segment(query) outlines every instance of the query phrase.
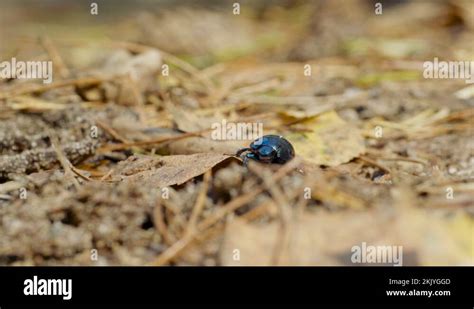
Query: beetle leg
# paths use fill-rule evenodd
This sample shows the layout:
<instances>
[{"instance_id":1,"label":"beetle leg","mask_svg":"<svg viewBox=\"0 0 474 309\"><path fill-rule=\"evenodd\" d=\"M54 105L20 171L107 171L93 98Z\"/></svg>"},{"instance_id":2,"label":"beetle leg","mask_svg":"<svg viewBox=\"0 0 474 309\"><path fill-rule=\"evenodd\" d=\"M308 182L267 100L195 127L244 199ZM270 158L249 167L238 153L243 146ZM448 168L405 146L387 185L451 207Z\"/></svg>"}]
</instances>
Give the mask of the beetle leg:
<instances>
[{"instance_id":1,"label":"beetle leg","mask_svg":"<svg viewBox=\"0 0 474 309\"><path fill-rule=\"evenodd\" d=\"M253 153L247 153L244 158L243 160L243 164L246 168L249 160L250 159L252 159L258 161L258 160L257 156Z\"/></svg>"},{"instance_id":2,"label":"beetle leg","mask_svg":"<svg viewBox=\"0 0 474 309\"><path fill-rule=\"evenodd\" d=\"M243 165L246 169L247 167L249 158L247 157L249 156L245 156L243 160Z\"/></svg>"},{"instance_id":3,"label":"beetle leg","mask_svg":"<svg viewBox=\"0 0 474 309\"><path fill-rule=\"evenodd\" d=\"M243 152L247 151L251 151L253 149L249 148L243 148L239 150L238 150L235 155L239 157L240 157Z\"/></svg>"}]
</instances>

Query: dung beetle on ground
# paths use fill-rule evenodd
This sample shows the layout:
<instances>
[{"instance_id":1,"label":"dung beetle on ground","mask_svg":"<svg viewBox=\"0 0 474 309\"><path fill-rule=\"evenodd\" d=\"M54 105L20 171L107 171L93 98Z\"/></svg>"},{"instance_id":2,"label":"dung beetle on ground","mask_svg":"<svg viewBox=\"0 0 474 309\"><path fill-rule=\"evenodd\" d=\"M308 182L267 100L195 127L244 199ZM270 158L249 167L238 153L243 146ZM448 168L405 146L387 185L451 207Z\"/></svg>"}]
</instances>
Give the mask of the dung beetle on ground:
<instances>
[{"instance_id":1,"label":"dung beetle on ground","mask_svg":"<svg viewBox=\"0 0 474 309\"><path fill-rule=\"evenodd\" d=\"M251 159L263 163L268 163L283 164L294 158L295 152L293 147L290 142L281 136L275 135L266 135L254 141L250 144L249 148L243 148L236 152L236 156L241 156L245 151L246 153L243 159L243 164L246 166L249 159Z\"/></svg>"}]
</instances>

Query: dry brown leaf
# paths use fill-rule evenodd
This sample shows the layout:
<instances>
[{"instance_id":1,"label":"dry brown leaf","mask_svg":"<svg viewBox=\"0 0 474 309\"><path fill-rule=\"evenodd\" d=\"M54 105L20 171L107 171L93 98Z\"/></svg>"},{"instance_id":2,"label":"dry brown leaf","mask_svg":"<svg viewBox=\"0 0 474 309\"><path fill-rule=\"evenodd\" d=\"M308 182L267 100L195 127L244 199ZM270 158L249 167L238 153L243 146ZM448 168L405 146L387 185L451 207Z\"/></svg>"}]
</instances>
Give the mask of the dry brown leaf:
<instances>
[{"instance_id":1,"label":"dry brown leaf","mask_svg":"<svg viewBox=\"0 0 474 309\"><path fill-rule=\"evenodd\" d=\"M191 137L185 139L177 140L169 143L166 147L170 154L187 154L200 153L209 151L217 153L233 154L239 149L246 146L250 144L250 141L216 140L206 138L196 137Z\"/></svg>"},{"instance_id":2,"label":"dry brown leaf","mask_svg":"<svg viewBox=\"0 0 474 309\"><path fill-rule=\"evenodd\" d=\"M166 108L171 115L178 129L185 132L195 132L203 130L210 129L213 123L217 122L221 123L215 118L209 118L201 116L198 117L192 110L186 110L171 104L168 104Z\"/></svg>"},{"instance_id":3,"label":"dry brown leaf","mask_svg":"<svg viewBox=\"0 0 474 309\"><path fill-rule=\"evenodd\" d=\"M68 107L67 105L54 102L48 101L41 99L28 96L18 96L11 100L6 104L14 110L23 110L39 112L41 111L56 110L64 109Z\"/></svg>"},{"instance_id":4,"label":"dry brown leaf","mask_svg":"<svg viewBox=\"0 0 474 309\"><path fill-rule=\"evenodd\" d=\"M311 132L298 132L285 136L293 144L297 155L301 156L306 160L312 163L319 165L335 166L347 162L365 152L364 140L358 128L352 126L343 120L334 112L328 112L316 117L301 123L303 127L307 128Z\"/></svg>"},{"instance_id":5,"label":"dry brown leaf","mask_svg":"<svg viewBox=\"0 0 474 309\"><path fill-rule=\"evenodd\" d=\"M161 187L182 184L191 179L204 173L219 163L227 159L232 156L222 154L212 153L200 153L189 155L177 155L160 157L136 155L129 158L125 161L119 163L117 171L112 177L115 182L120 180L134 182L145 182L150 183L154 186Z\"/></svg>"}]
</instances>

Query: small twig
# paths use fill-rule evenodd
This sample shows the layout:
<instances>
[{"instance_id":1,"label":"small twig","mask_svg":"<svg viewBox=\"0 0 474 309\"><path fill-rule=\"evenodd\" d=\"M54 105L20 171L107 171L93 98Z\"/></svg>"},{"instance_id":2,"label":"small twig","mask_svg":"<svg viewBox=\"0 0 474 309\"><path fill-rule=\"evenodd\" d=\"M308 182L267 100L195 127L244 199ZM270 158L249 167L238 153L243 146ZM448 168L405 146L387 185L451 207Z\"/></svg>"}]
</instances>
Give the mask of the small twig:
<instances>
[{"instance_id":1,"label":"small twig","mask_svg":"<svg viewBox=\"0 0 474 309\"><path fill-rule=\"evenodd\" d=\"M102 83L117 78L117 76L113 76L111 77L83 77L75 79L63 80L54 82L50 84L28 84L27 87L19 87L12 90L0 94L0 99L10 98L15 96L28 94L35 93L39 93L44 92L55 89L70 86L78 86L93 85Z\"/></svg>"},{"instance_id":2,"label":"small twig","mask_svg":"<svg viewBox=\"0 0 474 309\"><path fill-rule=\"evenodd\" d=\"M56 138L51 135L49 136L52 146L56 153L59 161L61 164L64 170L66 176L68 176L72 179L76 189L80 189L80 185L78 181L75 177L74 173L71 168L72 165L65 155L63 153L59 146L59 142L56 139Z\"/></svg>"},{"instance_id":3,"label":"small twig","mask_svg":"<svg viewBox=\"0 0 474 309\"><path fill-rule=\"evenodd\" d=\"M115 139L123 143L129 143L131 142L127 139L123 137L114 129L108 125L104 122L100 120L96 119L95 121L99 126L100 127L109 134Z\"/></svg>"},{"instance_id":4,"label":"small twig","mask_svg":"<svg viewBox=\"0 0 474 309\"><path fill-rule=\"evenodd\" d=\"M210 228L230 213L252 201L257 195L263 192L262 186L258 186L254 190L229 202L220 208L214 213L202 221L197 227L197 229L186 235L176 242L153 261L152 261L151 265L160 266L165 265L175 258L197 238L198 234ZM301 163L300 159L296 158L279 169L273 176L276 182Z\"/></svg>"},{"instance_id":5,"label":"small twig","mask_svg":"<svg viewBox=\"0 0 474 309\"><path fill-rule=\"evenodd\" d=\"M283 194L278 186L268 174L267 175L263 174L262 181L263 179L266 189L270 192L276 203L278 207L279 219L279 228L273 253L272 258L271 265L279 265L286 249L288 248L290 239L291 223L291 210L288 199Z\"/></svg>"},{"instance_id":6,"label":"small twig","mask_svg":"<svg viewBox=\"0 0 474 309\"><path fill-rule=\"evenodd\" d=\"M370 149L366 151L375 155L376 155L378 160L379 159L385 161L403 161L421 164L421 165L425 165L429 164L425 161L419 160L420 159L408 158L397 155L393 155L393 157L383 157L384 153L380 151L372 149Z\"/></svg>"},{"instance_id":7,"label":"small twig","mask_svg":"<svg viewBox=\"0 0 474 309\"><path fill-rule=\"evenodd\" d=\"M196 228L196 222L204 207L208 189L212 173L209 169L204 175L202 186L197 198L190 217L187 227L185 231L185 234L189 234L193 232Z\"/></svg>"},{"instance_id":8,"label":"small twig","mask_svg":"<svg viewBox=\"0 0 474 309\"><path fill-rule=\"evenodd\" d=\"M0 199L7 200L11 200L13 199L10 195L4 194L0 194Z\"/></svg>"},{"instance_id":9,"label":"small twig","mask_svg":"<svg viewBox=\"0 0 474 309\"><path fill-rule=\"evenodd\" d=\"M92 181L92 179L87 176L86 176L83 174L82 174L81 170L73 166L72 163L69 162L71 170L78 176L83 179L87 181Z\"/></svg>"},{"instance_id":10,"label":"small twig","mask_svg":"<svg viewBox=\"0 0 474 309\"><path fill-rule=\"evenodd\" d=\"M182 133L178 135L166 136L150 140L131 142L119 144L106 145L100 149L103 151L106 150L108 151L121 150L127 149L131 147L138 146L154 146L162 143L169 142L191 137L200 136L205 133L209 132L213 130L212 128L207 128L209 129L204 129L199 131ZM265 113L257 115L243 118L241 118L235 122L242 122L249 121L256 118L264 118L268 117L272 115L271 113Z\"/></svg>"},{"instance_id":11,"label":"small twig","mask_svg":"<svg viewBox=\"0 0 474 309\"><path fill-rule=\"evenodd\" d=\"M70 73L55 45L53 43L49 37L45 36L40 38L41 45L43 46L46 51L50 56L52 60L54 65L58 71L61 78L65 78L69 77Z\"/></svg>"},{"instance_id":12,"label":"small twig","mask_svg":"<svg viewBox=\"0 0 474 309\"><path fill-rule=\"evenodd\" d=\"M280 224L272 257L271 264L274 265L279 265L282 261L284 254L290 245L292 225L292 209L289 201L292 200L301 193L301 190L294 190L291 195L295 196L285 196L280 187L272 177L266 173L261 173L251 168L255 175L259 175L263 182L266 188L271 194L278 207L279 221Z\"/></svg>"},{"instance_id":13,"label":"small twig","mask_svg":"<svg viewBox=\"0 0 474 309\"><path fill-rule=\"evenodd\" d=\"M358 159L365 162L370 164L376 167L377 167L383 171L388 174L392 173L391 172L389 168L385 167L373 160L367 157L363 156L359 156Z\"/></svg>"},{"instance_id":14,"label":"small twig","mask_svg":"<svg viewBox=\"0 0 474 309\"><path fill-rule=\"evenodd\" d=\"M200 231L207 229L224 217L224 216L242 206L248 203L254 199L256 195L257 195L263 191L262 187L255 188L255 190L237 198L228 203L222 208L219 209L214 215L209 217L200 224L199 224L197 228L190 233L185 235L165 251L156 259L151 263L156 266L161 266L166 264L173 259L180 253L189 245L194 241Z\"/></svg>"},{"instance_id":15,"label":"small twig","mask_svg":"<svg viewBox=\"0 0 474 309\"><path fill-rule=\"evenodd\" d=\"M151 140L141 141L126 143L110 145L106 145L101 149L105 149L109 151L114 150L121 150L129 148L135 146L141 146L154 145L166 142L178 140L186 138L195 136L199 136L204 133L212 130L210 129L206 129L200 131L194 132L190 132L177 135L167 136Z\"/></svg>"},{"instance_id":16,"label":"small twig","mask_svg":"<svg viewBox=\"0 0 474 309\"><path fill-rule=\"evenodd\" d=\"M164 209L161 203L159 202L158 202L154 209L153 214L154 222L156 227L158 231L162 236L164 240L167 245L172 245L173 241L171 236L168 232L168 230L164 220L163 213Z\"/></svg>"},{"instance_id":17,"label":"small twig","mask_svg":"<svg viewBox=\"0 0 474 309\"><path fill-rule=\"evenodd\" d=\"M109 178L114 171L114 169L110 169L109 171L100 178L100 181L104 181Z\"/></svg>"}]
</instances>

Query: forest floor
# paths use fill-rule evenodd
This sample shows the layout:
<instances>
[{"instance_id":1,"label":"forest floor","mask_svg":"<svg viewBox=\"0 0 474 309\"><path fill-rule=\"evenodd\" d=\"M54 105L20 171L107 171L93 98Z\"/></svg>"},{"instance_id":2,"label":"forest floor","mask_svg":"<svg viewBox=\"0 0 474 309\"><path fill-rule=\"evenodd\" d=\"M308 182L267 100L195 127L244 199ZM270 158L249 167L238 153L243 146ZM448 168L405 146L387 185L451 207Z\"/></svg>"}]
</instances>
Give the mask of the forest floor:
<instances>
[{"instance_id":1,"label":"forest floor","mask_svg":"<svg viewBox=\"0 0 474 309\"><path fill-rule=\"evenodd\" d=\"M216 7L167 6L156 11L149 7L99 7L98 16L78 4L46 8L5 3L0 12L0 60L52 61L54 76L52 83L17 79L0 79L0 265L353 265L353 246L403 246L403 265L474 265L474 86L461 79L429 79L423 73L423 63L436 60L474 61L474 13L471 1L416 1L383 8L382 15L375 14L371 1L280 1L251 5L243 0L240 14L234 14L231 1ZM251 124L247 137L257 136L254 124L262 124L264 134L280 134L294 144L296 158L285 165L266 165L251 161L247 169L233 154L241 147L247 147L253 139L214 138L212 126L225 122Z\"/></svg>"}]
</instances>

